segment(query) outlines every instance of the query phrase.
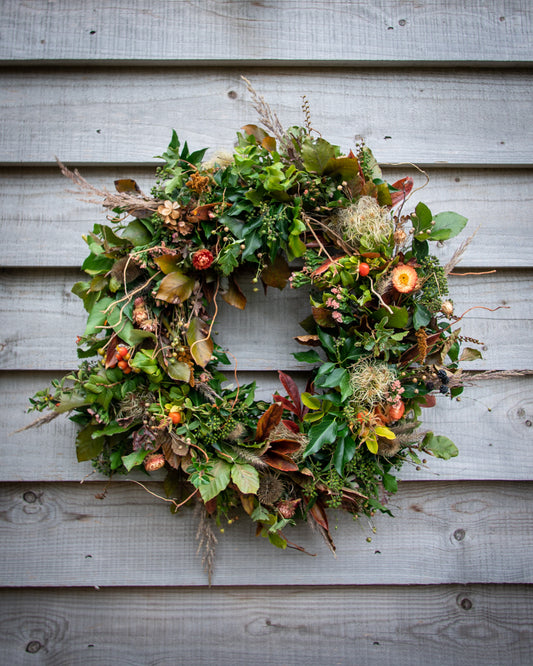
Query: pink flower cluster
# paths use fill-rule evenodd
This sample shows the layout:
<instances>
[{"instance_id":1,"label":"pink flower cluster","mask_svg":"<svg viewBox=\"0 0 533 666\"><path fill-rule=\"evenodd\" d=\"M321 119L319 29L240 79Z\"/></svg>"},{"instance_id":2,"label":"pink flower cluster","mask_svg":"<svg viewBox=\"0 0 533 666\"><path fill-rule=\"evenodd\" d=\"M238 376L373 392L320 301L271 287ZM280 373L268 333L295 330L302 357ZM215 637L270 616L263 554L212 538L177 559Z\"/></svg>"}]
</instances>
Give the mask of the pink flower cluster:
<instances>
[{"instance_id":1,"label":"pink flower cluster","mask_svg":"<svg viewBox=\"0 0 533 666\"><path fill-rule=\"evenodd\" d=\"M398 379L392 382L389 390L385 394L385 400L394 407L400 407L401 397L405 390L401 385L401 383Z\"/></svg>"}]
</instances>

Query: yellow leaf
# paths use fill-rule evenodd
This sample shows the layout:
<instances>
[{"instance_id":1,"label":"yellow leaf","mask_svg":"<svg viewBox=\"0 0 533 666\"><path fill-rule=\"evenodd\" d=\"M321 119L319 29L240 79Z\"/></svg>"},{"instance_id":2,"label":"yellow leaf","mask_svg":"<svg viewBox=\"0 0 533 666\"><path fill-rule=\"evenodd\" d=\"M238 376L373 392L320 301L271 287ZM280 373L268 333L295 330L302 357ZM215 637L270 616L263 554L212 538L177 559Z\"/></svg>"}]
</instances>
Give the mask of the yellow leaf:
<instances>
[{"instance_id":1,"label":"yellow leaf","mask_svg":"<svg viewBox=\"0 0 533 666\"><path fill-rule=\"evenodd\" d=\"M377 441L375 437L369 437L366 441L367 448L368 448L371 453L376 454L378 451L378 445Z\"/></svg>"},{"instance_id":2,"label":"yellow leaf","mask_svg":"<svg viewBox=\"0 0 533 666\"><path fill-rule=\"evenodd\" d=\"M214 346L212 339L204 331L205 324L198 318L196 317L191 320L187 333L187 340L190 347L190 353L196 363L204 368L211 359Z\"/></svg>"},{"instance_id":3,"label":"yellow leaf","mask_svg":"<svg viewBox=\"0 0 533 666\"><path fill-rule=\"evenodd\" d=\"M195 280L180 271L175 271L165 276L161 282L155 298L174 304L178 304L188 299L193 291Z\"/></svg>"},{"instance_id":4,"label":"yellow leaf","mask_svg":"<svg viewBox=\"0 0 533 666\"><path fill-rule=\"evenodd\" d=\"M383 426L378 426L374 429L377 436L383 437L387 439L392 440L396 438L396 435L389 429Z\"/></svg>"}]
</instances>

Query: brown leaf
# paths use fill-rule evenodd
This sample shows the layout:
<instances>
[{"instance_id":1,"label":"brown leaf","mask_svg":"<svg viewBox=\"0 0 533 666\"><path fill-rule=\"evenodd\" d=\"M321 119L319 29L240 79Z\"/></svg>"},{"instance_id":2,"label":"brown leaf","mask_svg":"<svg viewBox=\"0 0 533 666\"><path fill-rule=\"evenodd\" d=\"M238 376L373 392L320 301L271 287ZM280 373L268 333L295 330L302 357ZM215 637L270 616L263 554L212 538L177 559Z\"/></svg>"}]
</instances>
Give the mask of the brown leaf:
<instances>
[{"instance_id":1,"label":"brown leaf","mask_svg":"<svg viewBox=\"0 0 533 666\"><path fill-rule=\"evenodd\" d=\"M294 338L299 344L307 346L316 347L321 345L318 335L302 335L294 337Z\"/></svg>"},{"instance_id":2,"label":"brown leaf","mask_svg":"<svg viewBox=\"0 0 533 666\"><path fill-rule=\"evenodd\" d=\"M311 278L316 277L322 274L332 266L337 264L339 260L348 255L344 255L331 259L326 260L325 262L311 273Z\"/></svg>"},{"instance_id":3,"label":"brown leaf","mask_svg":"<svg viewBox=\"0 0 533 666\"><path fill-rule=\"evenodd\" d=\"M395 192L391 192L392 207L404 201L406 197L411 191L414 184L414 180L410 177L405 177L395 182L392 185L392 187L400 191Z\"/></svg>"},{"instance_id":4,"label":"brown leaf","mask_svg":"<svg viewBox=\"0 0 533 666\"><path fill-rule=\"evenodd\" d=\"M275 427L280 423L283 412L283 406L277 403L273 403L260 418L257 424L255 440L259 442L264 441Z\"/></svg>"},{"instance_id":5,"label":"brown leaf","mask_svg":"<svg viewBox=\"0 0 533 666\"><path fill-rule=\"evenodd\" d=\"M266 131L254 124L248 124L240 128L244 130L247 135L253 135L256 139L260 145L263 139L269 136Z\"/></svg>"},{"instance_id":6,"label":"brown leaf","mask_svg":"<svg viewBox=\"0 0 533 666\"><path fill-rule=\"evenodd\" d=\"M166 439L162 444L162 448L165 458L171 467L175 469L179 469L181 464L181 458L175 454L172 448L172 443L170 439Z\"/></svg>"},{"instance_id":7,"label":"brown leaf","mask_svg":"<svg viewBox=\"0 0 533 666\"><path fill-rule=\"evenodd\" d=\"M327 515L324 506L320 500L317 500L309 510L309 512L315 521L329 534L329 529Z\"/></svg>"},{"instance_id":8,"label":"brown leaf","mask_svg":"<svg viewBox=\"0 0 533 666\"><path fill-rule=\"evenodd\" d=\"M261 273L261 279L264 284L281 290L285 287L292 272L287 262L283 256L279 253L272 263L267 266Z\"/></svg>"},{"instance_id":9,"label":"brown leaf","mask_svg":"<svg viewBox=\"0 0 533 666\"><path fill-rule=\"evenodd\" d=\"M190 349L190 353L196 363L204 368L211 359L214 347L213 339L207 336L206 325L200 318L194 317L191 321L187 330L187 339Z\"/></svg>"},{"instance_id":10,"label":"brown leaf","mask_svg":"<svg viewBox=\"0 0 533 666\"><path fill-rule=\"evenodd\" d=\"M162 300L172 304L178 304L187 300L190 296L194 288L195 280L180 271L174 271L164 277L160 284L158 291L156 295L156 299Z\"/></svg>"},{"instance_id":11,"label":"brown leaf","mask_svg":"<svg viewBox=\"0 0 533 666\"><path fill-rule=\"evenodd\" d=\"M212 498L212 499L205 503L205 508L208 514L212 515L216 510L217 506L217 497Z\"/></svg>"},{"instance_id":12,"label":"brown leaf","mask_svg":"<svg viewBox=\"0 0 533 666\"><path fill-rule=\"evenodd\" d=\"M190 214L187 216L187 220L191 222L202 221L208 221L210 218L209 213L218 203L212 203L199 206L192 210Z\"/></svg>"},{"instance_id":13,"label":"brown leaf","mask_svg":"<svg viewBox=\"0 0 533 666\"><path fill-rule=\"evenodd\" d=\"M222 298L229 304L241 310L245 309L247 301L246 297L237 283L233 278L230 278L228 284L228 288L222 292Z\"/></svg>"},{"instance_id":14,"label":"brown leaf","mask_svg":"<svg viewBox=\"0 0 533 666\"><path fill-rule=\"evenodd\" d=\"M168 255L162 255L162 256L154 258L154 263L156 263L165 275L169 274L176 271L180 262L180 258L178 256Z\"/></svg>"},{"instance_id":15,"label":"brown leaf","mask_svg":"<svg viewBox=\"0 0 533 666\"><path fill-rule=\"evenodd\" d=\"M272 440L270 443L269 453L275 453L281 455L287 455L298 452L301 448L301 444L297 440L283 439L276 440Z\"/></svg>"},{"instance_id":16,"label":"brown leaf","mask_svg":"<svg viewBox=\"0 0 533 666\"><path fill-rule=\"evenodd\" d=\"M427 394L425 397L425 401L419 403L421 407L428 408L434 407L436 404L436 398L435 396L431 394Z\"/></svg>"},{"instance_id":17,"label":"brown leaf","mask_svg":"<svg viewBox=\"0 0 533 666\"><path fill-rule=\"evenodd\" d=\"M180 457L183 457L187 455L189 451L189 447L185 441L179 438L174 438L174 436L171 440L171 446L173 453Z\"/></svg>"},{"instance_id":18,"label":"brown leaf","mask_svg":"<svg viewBox=\"0 0 533 666\"><path fill-rule=\"evenodd\" d=\"M254 499L254 495L249 494L245 495L243 494L239 494L242 506L247 514L250 515L253 513L255 504Z\"/></svg>"},{"instance_id":19,"label":"brown leaf","mask_svg":"<svg viewBox=\"0 0 533 666\"><path fill-rule=\"evenodd\" d=\"M335 326L335 322L332 317L332 313L329 309L320 307L316 307L312 306L312 314L315 321L319 326L327 328L331 328Z\"/></svg>"},{"instance_id":20,"label":"brown leaf","mask_svg":"<svg viewBox=\"0 0 533 666\"><path fill-rule=\"evenodd\" d=\"M105 367L106 369L115 367L118 363L118 359L116 355L116 348L119 340L117 334L113 333L108 344L105 361Z\"/></svg>"},{"instance_id":21,"label":"brown leaf","mask_svg":"<svg viewBox=\"0 0 533 666\"><path fill-rule=\"evenodd\" d=\"M288 375L282 372L283 371L278 371L280 381L285 389L295 408L294 412L301 421L302 417L302 408L300 396L300 392L296 384L292 378Z\"/></svg>"},{"instance_id":22,"label":"brown leaf","mask_svg":"<svg viewBox=\"0 0 533 666\"><path fill-rule=\"evenodd\" d=\"M276 141L274 137L270 136L266 136L261 142L261 146L267 150L267 151L272 152L277 149L276 148Z\"/></svg>"},{"instance_id":23,"label":"brown leaf","mask_svg":"<svg viewBox=\"0 0 533 666\"><path fill-rule=\"evenodd\" d=\"M287 457L268 451L261 458L261 460L271 467L279 470L289 472L293 472L298 471L298 465L291 460Z\"/></svg>"},{"instance_id":24,"label":"brown leaf","mask_svg":"<svg viewBox=\"0 0 533 666\"><path fill-rule=\"evenodd\" d=\"M140 193L141 191L137 184L135 180L128 178L120 179L114 181L115 189L116 187L117 192L121 193L125 193L132 192Z\"/></svg>"}]
</instances>

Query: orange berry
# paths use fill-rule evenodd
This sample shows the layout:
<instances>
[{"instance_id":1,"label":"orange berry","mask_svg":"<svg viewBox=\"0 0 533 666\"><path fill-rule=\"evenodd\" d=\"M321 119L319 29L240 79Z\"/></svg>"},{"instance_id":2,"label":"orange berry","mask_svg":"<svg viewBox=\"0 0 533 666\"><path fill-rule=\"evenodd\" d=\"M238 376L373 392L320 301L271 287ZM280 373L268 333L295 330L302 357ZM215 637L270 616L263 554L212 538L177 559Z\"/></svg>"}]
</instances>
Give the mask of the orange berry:
<instances>
[{"instance_id":1,"label":"orange berry","mask_svg":"<svg viewBox=\"0 0 533 666\"><path fill-rule=\"evenodd\" d=\"M180 423L182 419L181 413L179 412L169 412L169 417L174 425L176 425Z\"/></svg>"},{"instance_id":2,"label":"orange berry","mask_svg":"<svg viewBox=\"0 0 533 666\"><path fill-rule=\"evenodd\" d=\"M132 372L132 368L129 366L127 366L127 367L123 369L124 374L128 374Z\"/></svg>"},{"instance_id":3,"label":"orange berry","mask_svg":"<svg viewBox=\"0 0 533 666\"><path fill-rule=\"evenodd\" d=\"M365 264L364 262L359 264L358 271L361 276L364 277L368 275L370 271L370 267L366 262Z\"/></svg>"},{"instance_id":4,"label":"orange berry","mask_svg":"<svg viewBox=\"0 0 533 666\"><path fill-rule=\"evenodd\" d=\"M123 370L124 370L129 367L128 363L124 360L120 360L117 365L119 365L117 366Z\"/></svg>"}]
</instances>

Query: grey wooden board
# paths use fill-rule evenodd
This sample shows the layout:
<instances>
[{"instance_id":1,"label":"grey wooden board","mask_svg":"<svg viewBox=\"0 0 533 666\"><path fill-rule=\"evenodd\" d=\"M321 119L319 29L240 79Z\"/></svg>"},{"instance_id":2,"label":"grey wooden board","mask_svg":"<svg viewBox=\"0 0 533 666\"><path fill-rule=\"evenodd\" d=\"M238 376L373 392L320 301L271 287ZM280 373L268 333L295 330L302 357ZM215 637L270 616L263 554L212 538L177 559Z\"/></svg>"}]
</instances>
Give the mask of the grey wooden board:
<instances>
[{"instance_id":1,"label":"grey wooden board","mask_svg":"<svg viewBox=\"0 0 533 666\"><path fill-rule=\"evenodd\" d=\"M396 518L380 514L374 517L375 535L364 517L354 522L350 515L331 512L330 523L338 554L335 560L320 536L304 524L284 531L289 539L317 557L289 549L282 552L255 534L255 525L245 515L231 525L222 525L225 534L219 534L213 585L284 585L486 583L533 583L533 563L530 554L533 543L533 484L526 482L404 482L388 504ZM56 586L129 586L206 585L206 580L196 548L197 519L192 509L184 509L177 517L170 514L167 504L149 495L142 488L126 483L112 483L104 500L94 497L104 489L104 483L75 484L1 484L0 489L0 533L3 555L0 583L3 587ZM162 484L148 484L151 491L163 494Z\"/></svg>"},{"instance_id":2,"label":"grey wooden board","mask_svg":"<svg viewBox=\"0 0 533 666\"><path fill-rule=\"evenodd\" d=\"M412 195L404 208L404 212L411 212L420 200L426 202L435 213L451 209L467 217L470 222L462 235L445 243L443 249L433 246L437 255L447 260L461 242L480 225L475 241L470 244L461 263L471 267L533 267L533 234L529 211L533 201L533 170L501 170L456 169L429 169L430 184ZM100 206L82 202L69 191L70 183L54 168L0 168L0 194L2 198L0 217L3 239L0 249L0 266L79 266L89 251L81 236L91 230L95 222L106 223L105 212ZM98 187L112 189L114 180L121 177L133 177L145 192L149 192L154 180L153 168L141 169L116 166L109 168L83 169L83 175ZM423 185L426 179L408 166L384 171L390 183L406 175L411 175L415 181L415 187Z\"/></svg>"},{"instance_id":3,"label":"grey wooden board","mask_svg":"<svg viewBox=\"0 0 533 666\"><path fill-rule=\"evenodd\" d=\"M422 415L423 428L450 437L460 449L460 455L448 462L428 457L427 466L417 470L411 465L404 465L399 478L410 480L533 480L533 459L530 454L533 417L533 377L484 381L475 386L467 387L459 403L440 396L436 408L425 410ZM106 478L95 473L90 462L77 463L75 452L76 426L63 416L44 426L15 434L9 434L40 416L38 412L24 413L29 405L28 398L45 387L54 375L50 373L1 372L0 381L0 481L75 481L85 479L89 474L91 480ZM244 373L237 374L241 385L256 380L259 387L256 397L271 401L274 391L284 395L284 391L275 373ZM305 374L295 374L294 377L303 389L305 382Z\"/></svg>"},{"instance_id":4,"label":"grey wooden board","mask_svg":"<svg viewBox=\"0 0 533 666\"><path fill-rule=\"evenodd\" d=\"M531 44L533 25L531 7L526 0L497 2L471 1L467 12L461 0L435 1L399 5L392 0L372 4L351 0L324 3L306 0L271 0L267 2L236 0L194 2L158 0L156 7L149 0L121 1L109 5L103 1L62 0L53 4L31 1L5 0L3 9L0 59L6 63L21 62L147 62L187 64L206 63L221 64L274 62L279 65L315 62L337 65L360 63L395 64L437 62L475 63L479 62L526 63L533 59Z\"/></svg>"},{"instance_id":5,"label":"grey wooden board","mask_svg":"<svg viewBox=\"0 0 533 666\"><path fill-rule=\"evenodd\" d=\"M0 328L0 369L68 370L77 366L75 337L83 333L86 323L86 313L80 300L70 292L72 284L80 277L76 270L4 269L0 275L0 307L5 312ZM473 305L493 308L504 306L509 308L492 312L482 309L472 311L461 322L462 334L483 341L484 360L469 363L469 369L531 369L533 358L533 340L529 334L530 321L533 315L532 275L526 271L502 271L491 275L450 278L456 313L460 315ZM222 346L229 348L236 358L240 370L290 370L308 368L307 364L296 362L291 354L303 348L291 338L304 333L298 323L310 314L306 290L269 290L267 296L261 291L253 293L251 280L243 277L240 284L248 298L247 308L242 312L221 301L214 331L215 340Z\"/></svg>"},{"instance_id":6,"label":"grey wooden board","mask_svg":"<svg viewBox=\"0 0 533 666\"><path fill-rule=\"evenodd\" d=\"M414 162L419 164L480 165L531 165L533 161L533 129L529 121L533 95L531 73L518 71L405 70L394 71L299 69L217 69L181 70L154 68L90 69L7 71L0 76L0 164L51 164L57 154L64 162L80 164L153 164L152 155L161 153L168 143L172 126L192 148L230 146L238 128L257 119L240 74L248 74L256 88L277 111L284 126L302 124L301 95L305 93L311 105L313 126L347 152L362 135L380 162Z\"/></svg>"},{"instance_id":7,"label":"grey wooden board","mask_svg":"<svg viewBox=\"0 0 533 666\"><path fill-rule=\"evenodd\" d=\"M354 586L322 588L282 587L245 589L241 587L126 590L23 590L2 592L0 655L3 664L65 666L101 665L156 666L175 664L246 666L256 662L266 666L363 665L425 666L429 664L483 666L530 664L533 659L532 593L528 586L488 585L443 585L439 586L398 587Z\"/></svg>"}]
</instances>

